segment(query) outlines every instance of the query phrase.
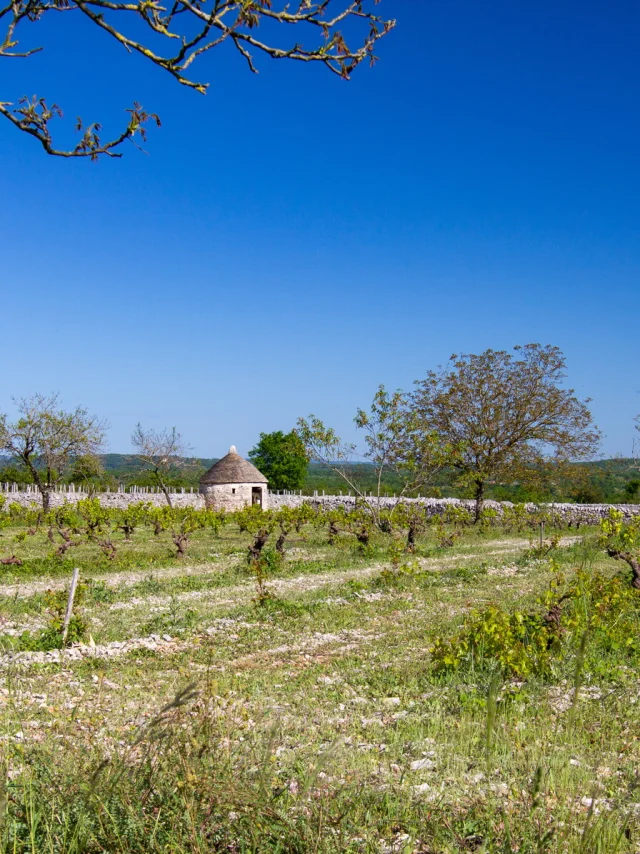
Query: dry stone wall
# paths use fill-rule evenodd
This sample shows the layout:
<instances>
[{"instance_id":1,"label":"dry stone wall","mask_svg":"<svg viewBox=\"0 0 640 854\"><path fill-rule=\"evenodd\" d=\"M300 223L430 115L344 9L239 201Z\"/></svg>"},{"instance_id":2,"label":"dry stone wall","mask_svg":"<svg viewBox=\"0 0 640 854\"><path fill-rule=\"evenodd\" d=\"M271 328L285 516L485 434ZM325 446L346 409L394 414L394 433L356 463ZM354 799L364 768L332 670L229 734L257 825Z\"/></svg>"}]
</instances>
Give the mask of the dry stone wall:
<instances>
[{"instance_id":1,"label":"dry stone wall","mask_svg":"<svg viewBox=\"0 0 640 854\"><path fill-rule=\"evenodd\" d=\"M104 492L94 494L105 507L123 509L130 505L144 501L154 506L166 506L166 499L163 493L131 492ZM0 493L5 500L5 508L12 503L16 503L24 507L42 507L42 501L38 492L4 491ZM205 504L203 496L196 493L171 493L172 502L174 507L192 507L203 510ZM80 500L90 497L88 493L76 491L64 491L51 493L50 505L52 509L68 503L75 503Z\"/></svg>"},{"instance_id":2,"label":"dry stone wall","mask_svg":"<svg viewBox=\"0 0 640 854\"><path fill-rule=\"evenodd\" d=\"M524 506L530 513L544 509L569 522L587 524L596 524L608 515L610 508L620 509L626 519L640 515L640 505L584 504L557 503L540 505L529 503ZM340 507L354 508L357 498L352 495L330 496L326 495L309 497L292 494L269 494L269 508L277 509L285 506L296 507L306 502L325 509L332 509ZM431 516L443 513L448 505L464 507L473 512L475 505L473 501L453 498L424 498L410 499L404 498L403 501L424 506L427 515ZM400 499L389 497L374 498L370 496L367 501L384 508L390 508L396 505ZM501 513L504 506L513 506L512 502L500 502L488 500L484 502L485 509L492 509Z\"/></svg>"},{"instance_id":3,"label":"dry stone wall","mask_svg":"<svg viewBox=\"0 0 640 854\"><path fill-rule=\"evenodd\" d=\"M544 509L572 523L595 524L608 515L609 510L613 507L621 511L626 519L640 515L640 505L578 504L556 503L543 505L527 504L526 508L531 512ZM297 494L281 494L272 492L264 496L266 509L301 506L304 502L326 509L341 507L354 508L357 499L352 495L328 495L304 496ZM156 506L165 506L166 500L162 493L142 492L103 492L95 495L105 507L124 508L134 503L144 501ZM448 505L455 505L473 509L474 501L451 498L402 499L423 506L426 514L430 516L443 513ZM0 495L6 499L5 509L12 501L25 507L42 505L39 493L32 491L0 491ZM194 492L178 492L171 495L173 506L201 509L205 508L205 496ZM60 491L51 494L51 506L55 507L74 502L88 497L87 493L76 491ZM390 508L398 502L399 498L381 497L380 499L368 498L370 502L380 502L381 507ZM498 502L487 500L484 505L501 513L504 506L513 506L508 502ZM239 495L239 507L250 502L251 483L246 494Z\"/></svg>"}]
</instances>

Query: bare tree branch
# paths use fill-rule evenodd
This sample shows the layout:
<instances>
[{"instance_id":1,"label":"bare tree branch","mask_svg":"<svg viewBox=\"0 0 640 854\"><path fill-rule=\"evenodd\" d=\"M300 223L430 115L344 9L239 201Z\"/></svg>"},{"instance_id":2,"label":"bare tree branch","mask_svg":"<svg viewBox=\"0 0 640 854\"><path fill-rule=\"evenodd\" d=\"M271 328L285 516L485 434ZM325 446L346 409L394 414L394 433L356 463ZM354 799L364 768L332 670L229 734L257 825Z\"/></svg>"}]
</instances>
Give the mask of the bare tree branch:
<instances>
[{"instance_id":1,"label":"bare tree branch","mask_svg":"<svg viewBox=\"0 0 640 854\"><path fill-rule=\"evenodd\" d=\"M79 12L131 53L136 53L168 73L182 85L204 94L209 84L194 79L187 71L200 56L228 41L244 59L253 73L257 73L253 56L261 54L274 58L319 63L343 79L348 79L355 68L363 61L375 62L374 45L396 25L394 20L384 20L371 10L380 0L297 0L297 8L286 0L176 0L168 9L157 0L130 2L115 0L12 0L0 7L0 28L5 28L4 39L0 43L0 58L25 59L44 48L40 46L21 49L16 33L19 26L39 21L48 12ZM74 147L66 149L54 146L49 127L51 120L63 116L57 103L49 107L44 97L20 98L16 108L10 101L0 102L0 113L18 129L36 138L48 154L63 157L88 157L94 161L101 156L118 157L116 151L125 141L146 140L146 127L150 122L161 123L157 115L146 111L137 103L129 110L130 118L124 130L105 143L100 139L100 123L85 124L79 118L75 127L81 138ZM283 29L276 30L276 24L283 24L285 32L293 25L314 41L306 48L301 41L286 45L276 41ZM351 47L342 31L343 25L352 29L360 24L365 29L355 46ZM148 28L155 48L131 35L131 29L139 30L141 20ZM265 38L260 40L255 33L261 24L266 27ZM160 50L158 35L165 42Z\"/></svg>"},{"instance_id":2,"label":"bare tree branch","mask_svg":"<svg viewBox=\"0 0 640 854\"><path fill-rule=\"evenodd\" d=\"M54 118L62 116L62 111L55 103L49 108L43 99L37 99L34 95L34 99L21 98L17 109L11 110L9 104L0 102L0 113L10 120L16 127L39 140L46 152L51 155L63 157L88 157L92 160L97 160L101 154L111 157L122 157L121 153L112 151L126 140L133 140L137 133L146 142L146 124L153 119L159 127L161 119L155 114L147 114L137 102L129 111L131 118L126 128L118 137L102 144L99 134L102 126L96 122L85 127L79 117L74 128L83 135L76 146L69 150L56 149L53 145L48 123Z\"/></svg>"},{"instance_id":3,"label":"bare tree branch","mask_svg":"<svg viewBox=\"0 0 640 854\"><path fill-rule=\"evenodd\" d=\"M197 465L195 460L186 458L190 448L175 427L158 431L152 429L144 430L139 422L131 435L131 442L135 450L135 458L143 464L143 470L151 474L162 491L169 506L172 506L169 481L171 476L179 474Z\"/></svg>"}]
</instances>

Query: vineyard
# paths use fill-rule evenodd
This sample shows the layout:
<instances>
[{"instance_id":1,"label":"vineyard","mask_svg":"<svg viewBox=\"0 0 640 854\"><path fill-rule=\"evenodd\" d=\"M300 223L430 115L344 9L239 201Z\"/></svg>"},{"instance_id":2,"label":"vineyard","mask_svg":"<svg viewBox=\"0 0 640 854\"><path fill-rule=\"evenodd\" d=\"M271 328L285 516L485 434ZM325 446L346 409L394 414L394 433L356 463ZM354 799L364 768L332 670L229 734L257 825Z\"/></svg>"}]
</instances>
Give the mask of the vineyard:
<instances>
[{"instance_id":1,"label":"vineyard","mask_svg":"<svg viewBox=\"0 0 640 854\"><path fill-rule=\"evenodd\" d=\"M637 851L640 828L638 777L640 608L633 567L640 540L639 524L614 513L597 528L564 529L548 514L533 515L516 506L500 518L487 510L478 525L459 507L429 518L414 504L374 514L369 509L318 511L308 505L263 513L250 509L232 514L133 505L124 510L106 510L92 498L46 513L6 505L2 517L2 667L5 673L0 749L6 770L1 843L3 851L100 852L270 851L274 852ZM73 568L81 570L65 641L62 632Z\"/></svg>"}]
</instances>

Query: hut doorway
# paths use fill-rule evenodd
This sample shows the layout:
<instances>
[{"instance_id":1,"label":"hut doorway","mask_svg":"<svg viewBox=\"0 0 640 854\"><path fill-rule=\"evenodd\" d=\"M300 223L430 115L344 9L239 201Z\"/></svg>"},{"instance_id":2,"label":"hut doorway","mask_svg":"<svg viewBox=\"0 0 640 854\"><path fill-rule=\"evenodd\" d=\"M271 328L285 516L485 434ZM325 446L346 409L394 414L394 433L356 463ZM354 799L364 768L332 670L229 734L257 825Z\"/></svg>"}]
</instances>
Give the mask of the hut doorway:
<instances>
[{"instance_id":1,"label":"hut doorway","mask_svg":"<svg viewBox=\"0 0 640 854\"><path fill-rule=\"evenodd\" d=\"M259 487L252 487L252 505L258 505L262 508L262 489Z\"/></svg>"}]
</instances>

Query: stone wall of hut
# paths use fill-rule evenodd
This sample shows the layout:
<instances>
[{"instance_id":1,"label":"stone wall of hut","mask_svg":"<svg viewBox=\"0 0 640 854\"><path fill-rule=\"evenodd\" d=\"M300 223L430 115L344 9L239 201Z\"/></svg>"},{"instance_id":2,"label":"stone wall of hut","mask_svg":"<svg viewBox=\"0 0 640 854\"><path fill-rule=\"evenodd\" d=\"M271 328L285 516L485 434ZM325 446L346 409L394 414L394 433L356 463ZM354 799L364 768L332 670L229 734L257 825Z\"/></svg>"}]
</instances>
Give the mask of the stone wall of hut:
<instances>
[{"instance_id":1,"label":"stone wall of hut","mask_svg":"<svg viewBox=\"0 0 640 854\"><path fill-rule=\"evenodd\" d=\"M259 488L262 492L262 505L264 510L269 506L269 498L266 483L244 483L242 484L205 484L200 486L200 491L208 508L217 510L224 509L229 511L240 510L252 503L253 488Z\"/></svg>"}]
</instances>

